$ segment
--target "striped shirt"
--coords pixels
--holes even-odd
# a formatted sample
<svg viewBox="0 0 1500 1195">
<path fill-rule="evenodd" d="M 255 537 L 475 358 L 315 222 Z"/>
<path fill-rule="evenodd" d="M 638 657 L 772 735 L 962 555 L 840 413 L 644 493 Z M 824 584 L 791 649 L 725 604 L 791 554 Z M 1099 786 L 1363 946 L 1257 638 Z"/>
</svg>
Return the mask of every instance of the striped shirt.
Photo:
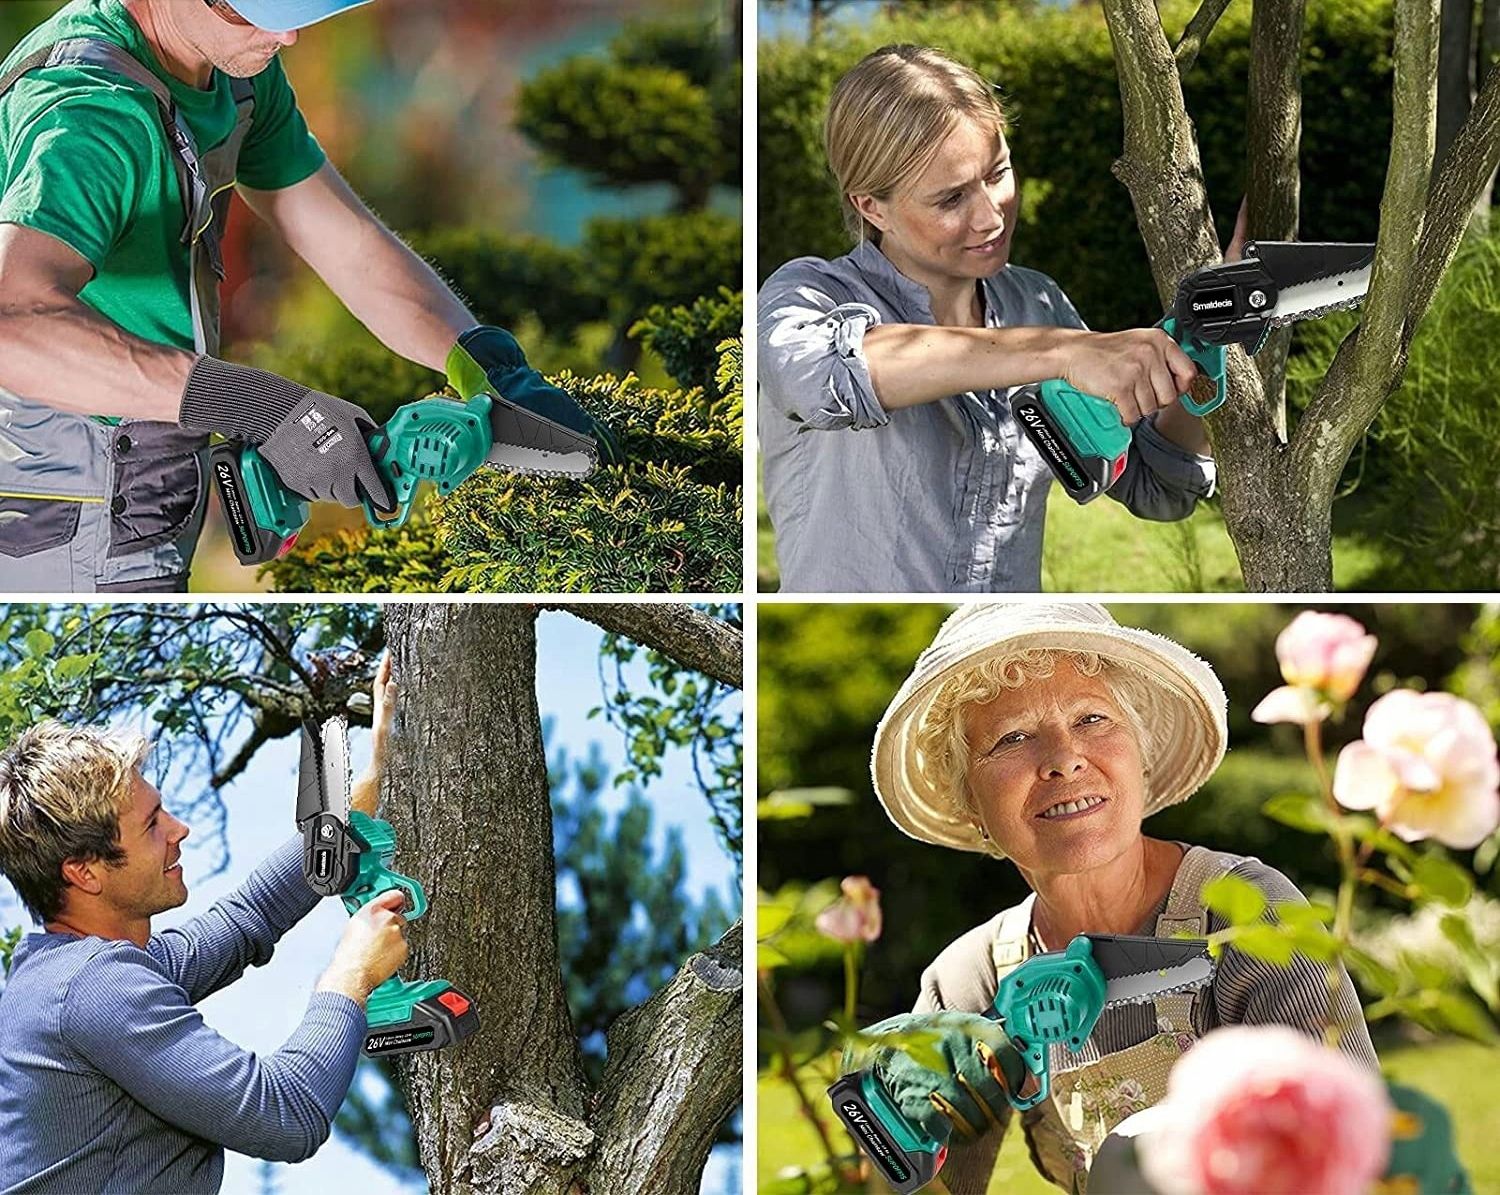
<svg viewBox="0 0 1500 1195">
<path fill-rule="evenodd" d="M 353 1077 L 367 1022 L 361 1006 L 340 993 L 315 992 L 300 1026 L 280 1050 L 263 1058 L 237 1047 L 207 1026 L 194 1004 L 270 958 L 276 941 L 312 909 L 318 899 L 302 880 L 300 838 L 277 849 L 235 892 L 183 925 L 152 935 L 144 949 L 126 941 L 53 933 L 31 933 L 18 947 L 0 1001 L 0 1192 L 217 1192 L 223 1178 L 224 1148 L 280 1162 L 303 1160 L 322 1144 Z"/>
</svg>

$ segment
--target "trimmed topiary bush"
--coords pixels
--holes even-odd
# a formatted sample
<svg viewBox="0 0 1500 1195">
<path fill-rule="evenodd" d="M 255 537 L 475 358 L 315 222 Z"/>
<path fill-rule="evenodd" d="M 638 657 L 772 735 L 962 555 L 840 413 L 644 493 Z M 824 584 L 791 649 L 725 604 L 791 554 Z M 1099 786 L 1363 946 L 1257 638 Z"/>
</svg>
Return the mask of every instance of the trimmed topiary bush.
<svg viewBox="0 0 1500 1195">
<path fill-rule="evenodd" d="M 630 333 L 662 360 L 669 374 L 685 388 L 700 387 L 711 402 L 725 396 L 716 379 L 721 367 L 721 346 L 725 339 L 742 335 L 743 315 L 742 294 L 720 286 L 717 296 L 703 296 L 687 307 L 655 305 L 630 329 Z"/>
</svg>

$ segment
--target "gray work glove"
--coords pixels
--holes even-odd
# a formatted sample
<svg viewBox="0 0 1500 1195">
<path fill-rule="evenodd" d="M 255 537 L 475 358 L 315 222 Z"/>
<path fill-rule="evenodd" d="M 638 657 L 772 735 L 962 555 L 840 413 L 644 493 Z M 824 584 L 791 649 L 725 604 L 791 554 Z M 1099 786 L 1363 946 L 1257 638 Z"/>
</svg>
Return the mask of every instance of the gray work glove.
<svg viewBox="0 0 1500 1195">
<path fill-rule="evenodd" d="M 310 390 L 259 449 L 285 486 L 310 500 L 337 502 L 346 507 L 359 506 L 365 495 L 378 510 L 391 510 L 395 503 L 367 447 L 366 434 L 377 429 L 363 409 L 350 402 Z"/>
<path fill-rule="evenodd" d="M 229 438 L 261 446 L 261 454 L 287 488 L 309 500 L 334 501 L 349 507 L 361 505 L 361 490 L 378 510 L 391 510 L 395 503 L 368 450 L 365 436 L 377 426 L 359 406 L 258 369 L 238 366 L 205 356 L 199 358 L 189 376 L 179 412 L 179 425 L 194 431 L 217 432 Z"/>
</svg>

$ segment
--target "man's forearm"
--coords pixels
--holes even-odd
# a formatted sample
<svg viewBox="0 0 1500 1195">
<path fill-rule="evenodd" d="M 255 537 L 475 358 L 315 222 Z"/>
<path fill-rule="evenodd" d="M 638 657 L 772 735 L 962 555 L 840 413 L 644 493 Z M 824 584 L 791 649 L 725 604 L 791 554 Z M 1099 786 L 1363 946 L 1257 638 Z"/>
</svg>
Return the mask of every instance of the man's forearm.
<svg viewBox="0 0 1500 1195">
<path fill-rule="evenodd" d="M 317 274 L 357 319 L 392 351 L 442 373 L 448 353 L 458 336 L 477 322 L 472 314 L 438 275 L 375 216 L 329 162 L 313 175 L 290 187 L 274 191 L 240 190 L 247 203 Z"/>
<path fill-rule="evenodd" d="M 359 283 L 342 289 L 334 285 L 335 293 L 357 319 L 393 352 L 442 373 L 449 352 L 460 334 L 476 325 L 477 320 L 426 262 L 371 216 L 371 225 L 365 232 Z"/>
<path fill-rule="evenodd" d="M 130 334 L 74 296 L 59 292 L 41 298 L 0 304 L 0 389 L 73 413 L 177 422 L 185 383 L 199 354 L 154 344 Z"/>
</svg>

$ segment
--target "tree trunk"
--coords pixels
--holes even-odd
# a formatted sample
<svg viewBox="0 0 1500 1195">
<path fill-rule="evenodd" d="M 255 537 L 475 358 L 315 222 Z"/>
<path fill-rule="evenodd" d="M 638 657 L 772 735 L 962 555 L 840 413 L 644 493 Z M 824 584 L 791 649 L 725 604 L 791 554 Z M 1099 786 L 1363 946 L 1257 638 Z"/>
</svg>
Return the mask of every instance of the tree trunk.
<svg viewBox="0 0 1500 1195">
<path fill-rule="evenodd" d="M 735 925 L 714 949 L 692 957 L 668 986 L 610 1027 L 610 1059 L 600 1092 L 587 1091 L 557 949 L 552 819 L 536 686 L 535 607 L 527 604 L 392 604 L 384 621 L 402 691 L 384 782 L 383 816 L 392 822 L 399 846 L 397 866 L 428 887 L 429 913 L 411 927 L 407 978 L 447 978 L 476 999 L 481 1030 L 460 1046 L 404 1058 L 399 1069 L 422 1161 L 433 1195 L 595 1195 L 648 1189 L 674 1195 L 696 1193 L 713 1135 L 737 1103 L 740 1087 L 740 928 Z"/>
</svg>

